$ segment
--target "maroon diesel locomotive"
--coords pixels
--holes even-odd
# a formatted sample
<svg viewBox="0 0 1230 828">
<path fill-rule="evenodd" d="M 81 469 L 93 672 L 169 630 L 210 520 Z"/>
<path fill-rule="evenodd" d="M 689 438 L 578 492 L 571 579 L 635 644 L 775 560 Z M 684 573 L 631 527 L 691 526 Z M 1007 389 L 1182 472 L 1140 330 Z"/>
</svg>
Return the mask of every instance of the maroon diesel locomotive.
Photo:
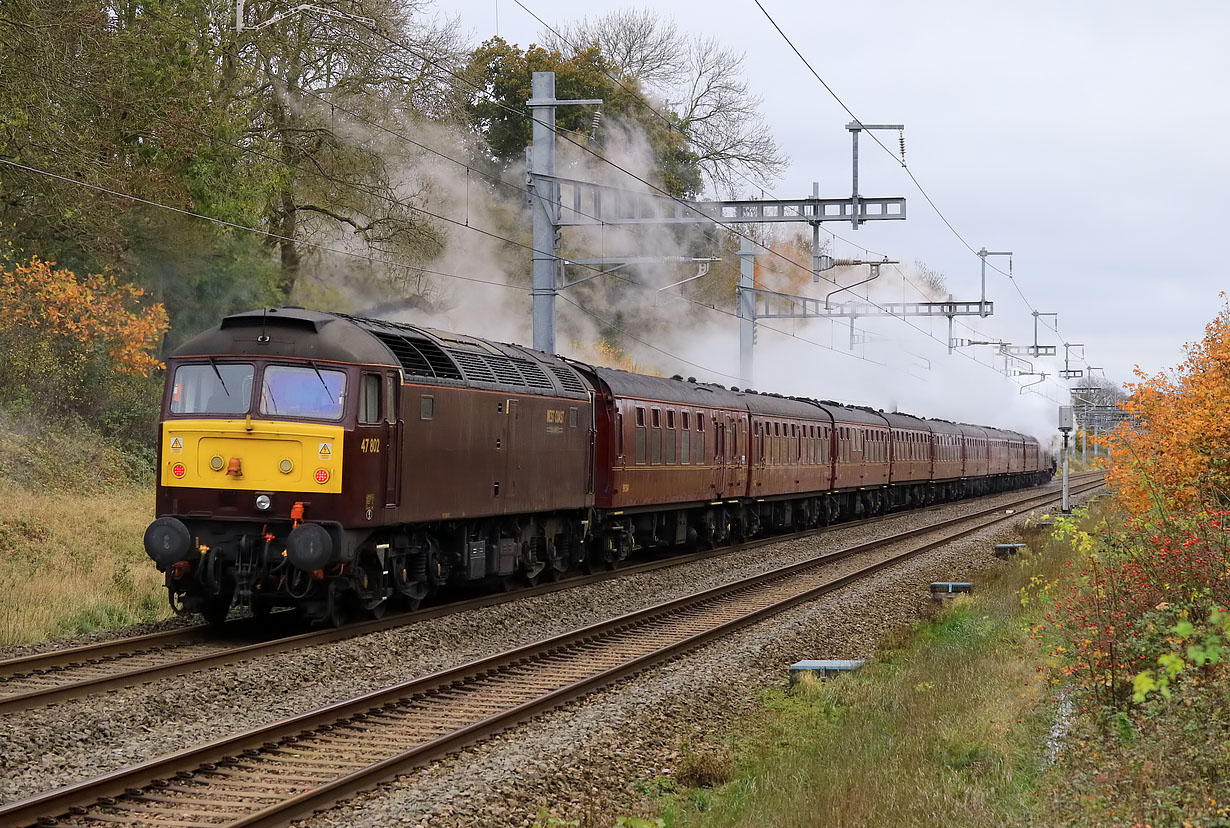
<svg viewBox="0 0 1230 828">
<path fill-rule="evenodd" d="M 146 532 L 145 549 L 165 575 L 172 607 L 218 621 L 237 603 L 261 614 L 277 606 L 296 606 L 313 618 L 337 621 L 353 610 L 380 615 L 394 598 L 412 607 L 448 584 L 494 580 L 530 582 L 581 567 L 608 566 L 645 547 L 718 544 L 768 531 L 812 527 L 846 518 L 1040 483 L 1051 476 L 1035 439 L 1012 432 L 656 377 L 591 366 L 515 346 L 403 324 L 292 308 L 235 314 L 178 349 L 169 359 L 159 446 L 158 516 Z"/>
</svg>

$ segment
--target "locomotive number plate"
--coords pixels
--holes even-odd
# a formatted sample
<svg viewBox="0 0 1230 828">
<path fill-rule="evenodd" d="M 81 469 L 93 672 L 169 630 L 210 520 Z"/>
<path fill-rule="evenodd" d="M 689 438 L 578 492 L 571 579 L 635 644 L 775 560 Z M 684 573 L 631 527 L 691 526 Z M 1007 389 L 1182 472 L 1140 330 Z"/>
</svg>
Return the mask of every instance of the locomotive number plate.
<svg viewBox="0 0 1230 828">
<path fill-rule="evenodd" d="M 381 442 L 379 438 L 364 438 L 361 442 L 361 452 L 366 453 L 379 453 L 381 449 Z"/>
</svg>

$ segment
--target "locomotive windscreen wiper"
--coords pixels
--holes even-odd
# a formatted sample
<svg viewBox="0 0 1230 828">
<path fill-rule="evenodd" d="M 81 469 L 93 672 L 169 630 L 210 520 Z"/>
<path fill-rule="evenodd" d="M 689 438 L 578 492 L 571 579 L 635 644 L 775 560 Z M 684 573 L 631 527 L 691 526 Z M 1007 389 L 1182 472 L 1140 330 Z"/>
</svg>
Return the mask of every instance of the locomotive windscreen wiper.
<svg viewBox="0 0 1230 828">
<path fill-rule="evenodd" d="M 232 396 L 227 387 L 221 373 L 215 360 L 213 357 L 209 357 L 209 362 L 215 373 L 224 392 L 228 397 Z"/>
<path fill-rule="evenodd" d="M 337 402 L 318 368 L 313 360 L 309 362 L 309 363 L 329 397 L 331 404 L 336 404 Z"/>
</svg>

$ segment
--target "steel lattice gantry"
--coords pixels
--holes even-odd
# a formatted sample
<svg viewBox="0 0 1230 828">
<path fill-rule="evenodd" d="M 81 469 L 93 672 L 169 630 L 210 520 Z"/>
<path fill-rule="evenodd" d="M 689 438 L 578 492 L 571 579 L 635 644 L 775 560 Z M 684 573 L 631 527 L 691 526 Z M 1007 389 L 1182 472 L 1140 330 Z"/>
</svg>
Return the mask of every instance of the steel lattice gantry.
<svg viewBox="0 0 1230 828">
<path fill-rule="evenodd" d="M 906 219 L 905 198 L 819 198 L 817 184 L 813 184 L 813 197 L 799 199 L 684 202 L 671 197 L 551 175 L 535 175 L 539 186 L 551 186 L 554 192 L 554 228 L 573 227 L 698 224 L 714 222 L 725 225 L 800 222 L 811 224 L 813 228 L 813 275 L 823 270 L 819 239 L 820 224 L 829 221 L 851 221 L 857 205 L 858 222 Z M 755 308 L 747 303 L 754 284 L 754 254 L 766 250 L 744 235 L 739 253 L 741 260 L 737 304 L 740 321 L 740 375 L 745 385 L 751 385 L 755 332 Z M 875 315 L 869 311 L 862 316 Z"/>
<path fill-rule="evenodd" d="M 952 325 L 956 316 L 983 316 L 993 314 L 993 302 L 973 301 L 917 302 L 849 303 L 831 304 L 828 300 L 781 293 L 752 287 L 745 287 L 740 282 L 738 310 L 740 317 L 749 312 L 753 320 L 767 318 L 791 319 L 824 318 L 846 318 L 850 320 L 850 349 L 857 343 L 854 325 L 856 318 L 874 316 L 947 318 L 949 325 L 949 353 L 953 348 Z"/>
<path fill-rule="evenodd" d="M 554 72 L 533 72 L 532 97 L 527 103 L 533 117 L 533 142 L 527 151 L 527 198 L 533 208 L 534 268 L 534 348 L 554 354 L 554 299 L 561 286 L 560 232 L 564 227 L 691 224 L 715 222 L 723 225 L 804 222 L 813 226 L 813 272 L 820 271 L 819 225 L 828 221 L 851 222 L 855 228 L 868 221 L 903 220 L 907 217 L 905 197 L 877 198 L 858 194 L 857 137 L 860 130 L 880 127 L 854 122 L 846 127 L 855 134 L 854 179 L 850 198 L 819 198 L 818 184 L 814 184 L 811 198 L 688 202 L 664 195 L 556 176 L 555 107 L 576 104 L 590 105 L 602 103 L 594 100 L 560 100 L 556 98 Z M 749 382 L 755 320 L 745 315 L 740 324 L 740 363 Z M 740 287 L 753 288 L 754 259 L 744 256 L 740 274 Z M 745 237 L 744 246 L 753 244 Z"/>
</svg>

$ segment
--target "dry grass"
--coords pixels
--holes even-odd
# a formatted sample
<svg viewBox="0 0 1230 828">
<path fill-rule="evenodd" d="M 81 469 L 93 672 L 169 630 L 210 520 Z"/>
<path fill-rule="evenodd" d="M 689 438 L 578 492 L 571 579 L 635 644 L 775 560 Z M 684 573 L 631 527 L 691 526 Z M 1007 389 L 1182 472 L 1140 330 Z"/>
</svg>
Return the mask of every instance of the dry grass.
<svg viewBox="0 0 1230 828">
<path fill-rule="evenodd" d="M 142 535 L 153 514 L 153 490 L 119 486 L 83 494 L 31 489 L 0 479 L 0 625 L 0 645 L 14 644 L 160 618 L 169 614 L 161 577 L 143 551 Z"/>
<path fill-rule="evenodd" d="M 789 828 L 808 826 L 997 826 L 1028 821 L 1037 805 L 1035 788 L 1045 765 L 1045 738 L 1055 715 L 1050 688 L 1039 679 L 1017 591 L 1031 576 L 1055 571 L 1063 563 L 1056 555 L 1029 556 L 968 599 L 962 598 L 858 673 L 827 682 L 801 682 L 789 691 L 770 691 L 761 721 L 749 725 L 735 762 L 734 781 L 715 791 L 695 789 L 670 802 L 664 813 L 667 825 L 711 828 L 733 826 Z"/>
</svg>

